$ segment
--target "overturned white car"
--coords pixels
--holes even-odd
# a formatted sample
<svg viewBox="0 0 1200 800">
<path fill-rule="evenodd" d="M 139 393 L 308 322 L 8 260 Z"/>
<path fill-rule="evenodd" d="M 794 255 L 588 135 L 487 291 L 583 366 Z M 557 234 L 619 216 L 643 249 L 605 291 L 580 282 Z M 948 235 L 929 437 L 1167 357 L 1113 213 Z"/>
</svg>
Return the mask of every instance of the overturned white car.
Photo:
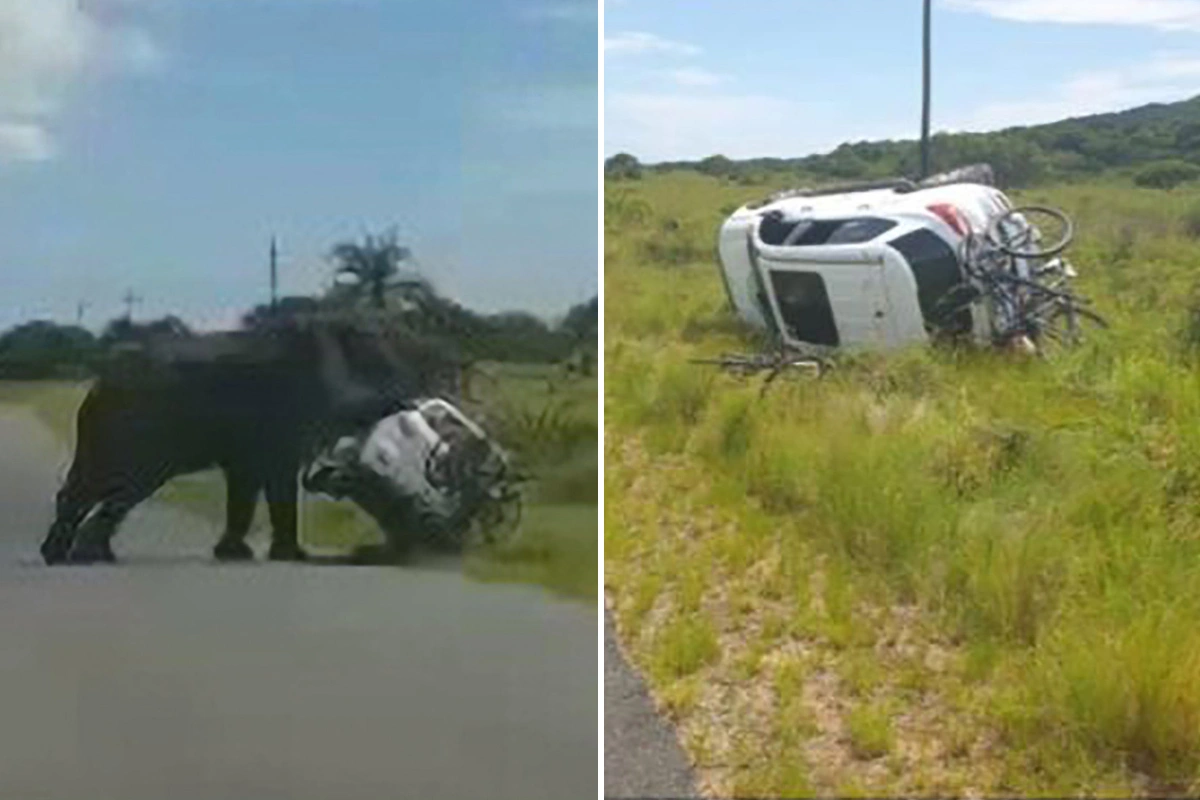
<svg viewBox="0 0 1200 800">
<path fill-rule="evenodd" d="M 991 168 L 981 164 L 914 184 L 906 180 L 780 193 L 763 202 L 740 207 L 721 227 L 718 246 L 722 278 L 731 306 L 745 322 L 768 331 L 784 346 L 819 351 L 842 347 L 885 349 L 923 342 L 937 336 L 967 337 L 982 342 L 1007 345 L 1020 338 L 1039 346 L 1047 340 L 1074 338 L 1080 317 L 1103 323 L 1068 289 L 1075 270 L 1060 256 L 1073 238 L 1073 226 L 1065 213 L 1045 207 L 1016 208 L 992 183 Z M 1058 229 L 1048 244 L 1030 218 L 1045 215 Z"/>
<path fill-rule="evenodd" d="M 508 454 L 460 409 L 446 400 L 437 398 L 418 401 L 413 408 L 382 419 L 364 437 L 345 437 L 314 461 L 302 479 L 305 489 L 337 499 L 350 499 L 366 511 L 381 525 L 389 550 L 400 555 L 415 545 L 441 550 L 460 550 L 470 543 L 473 533 L 485 541 L 493 541 L 517 527 L 522 499 L 518 486 L 522 478 L 514 474 Z"/>
</svg>

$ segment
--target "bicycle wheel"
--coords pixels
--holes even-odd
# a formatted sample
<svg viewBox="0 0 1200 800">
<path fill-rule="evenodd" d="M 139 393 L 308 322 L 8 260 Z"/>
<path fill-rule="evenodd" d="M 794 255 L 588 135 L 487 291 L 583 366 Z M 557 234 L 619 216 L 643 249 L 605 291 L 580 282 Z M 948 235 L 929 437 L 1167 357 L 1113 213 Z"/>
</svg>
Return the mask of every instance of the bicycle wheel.
<svg viewBox="0 0 1200 800">
<path fill-rule="evenodd" d="M 1108 327 L 1106 320 L 1099 314 L 1075 302 L 1061 300 L 1054 303 L 1053 307 L 1036 319 L 1037 334 L 1035 341 L 1040 352 L 1048 355 L 1057 350 L 1071 348 L 1080 344 L 1084 338 L 1085 326 L 1090 325 L 1104 329 Z"/>
<path fill-rule="evenodd" d="M 1074 237 L 1074 223 L 1066 213 L 1054 207 L 1031 205 L 1015 208 L 994 218 L 988 226 L 987 235 L 988 241 L 1002 252 L 1014 258 L 1027 259 L 1051 258 L 1060 254 L 1069 246 Z M 1057 235 L 1051 238 L 1052 244 L 1047 246 L 1038 246 L 1034 232 L 1044 233 L 1041 228 L 1028 218 L 1034 215 L 1042 215 L 1049 218 L 1058 229 Z M 1018 215 L 1025 218 L 1027 224 L 1023 227 L 1015 219 Z"/>
</svg>

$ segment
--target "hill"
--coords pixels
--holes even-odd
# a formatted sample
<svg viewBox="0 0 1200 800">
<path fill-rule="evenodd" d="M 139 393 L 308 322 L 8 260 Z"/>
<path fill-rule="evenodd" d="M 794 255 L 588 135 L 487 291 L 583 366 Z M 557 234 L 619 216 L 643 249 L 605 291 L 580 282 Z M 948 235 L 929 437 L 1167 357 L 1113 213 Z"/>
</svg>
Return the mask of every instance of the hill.
<svg viewBox="0 0 1200 800">
<path fill-rule="evenodd" d="M 1124 111 L 1074 118 L 1044 125 L 1017 127 L 986 133 L 940 133 L 933 137 L 932 170 L 941 171 L 985 160 L 995 166 L 999 183 L 1007 189 L 1090 179 L 1108 173 L 1119 173 L 1149 187 L 1168 188 L 1200 176 L 1200 96 L 1183 102 L 1148 105 Z M 629 154 L 616 155 L 606 161 L 606 175 L 611 179 L 634 178 L 644 170 L 659 172 L 690 170 L 747 183 L 757 183 L 782 172 L 794 175 L 797 181 L 864 179 L 917 174 L 920 150 L 916 140 L 884 141 L 845 143 L 829 153 L 791 158 L 761 158 L 736 161 L 717 154 L 699 161 L 666 162 L 643 167 Z"/>
</svg>

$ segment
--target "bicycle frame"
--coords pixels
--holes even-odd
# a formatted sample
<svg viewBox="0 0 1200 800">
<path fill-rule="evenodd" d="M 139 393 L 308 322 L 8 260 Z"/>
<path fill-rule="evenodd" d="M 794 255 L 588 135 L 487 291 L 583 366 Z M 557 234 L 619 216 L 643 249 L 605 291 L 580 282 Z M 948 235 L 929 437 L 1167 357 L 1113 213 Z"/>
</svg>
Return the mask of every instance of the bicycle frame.
<svg viewBox="0 0 1200 800">
<path fill-rule="evenodd" d="M 1102 326 L 1106 325 L 1103 319 L 1088 307 L 1088 301 L 1072 292 L 1070 284 L 1076 272 L 1061 254 L 1069 245 L 1074 233 L 1074 225 L 1064 212 L 1042 207 L 1014 209 L 994 219 L 984 235 L 970 234 L 964 241 L 960 256 L 974 295 L 969 303 L 959 307 L 983 305 L 991 316 L 994 342 L 1004 346 L 1018 337 L 1028 337 L 1039 350 L 1045 338 L 1060 339 L 1053 327 L 1061 314 L 1066 314 L 1070 339 L 1075 339 L 1078 319 L 1085 318 Z M 1025 221 L 1021 214 L 1030 210 L 1048 213 L 1064 222 L 1064 235 L 1050 247 L 1028 251 L 1021 249 L 1028 244 L 1040 245 L 1042 239 L 1040 230 Z M 1023 224 L 1015 226 L 1008 223 L 1017 216 Z"/>
</svg>

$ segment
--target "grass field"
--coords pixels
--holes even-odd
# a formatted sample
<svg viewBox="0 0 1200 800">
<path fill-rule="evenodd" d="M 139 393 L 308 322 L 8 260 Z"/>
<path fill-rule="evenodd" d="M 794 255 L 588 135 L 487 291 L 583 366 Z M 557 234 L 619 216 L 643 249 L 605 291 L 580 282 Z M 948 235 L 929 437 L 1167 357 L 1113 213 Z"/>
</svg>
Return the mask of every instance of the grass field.
<svg viewBox="0 0 1200 800">
<path fill-rule="evenodd" d="M 491 380 L 480 381 L 475 392 L 484 400 L 469 410 L 484 416 L 504 441 L 518 443 L 518 458 L 536 475 L 518 534 L 506 545 L 472 553 L 465 560 L 466 573 L 481 580 L 535 583 L 567 596 L 595 601 L 598 580 L 597 505 L 598 491 L 597 380 L 563 377 L 552 367 L 498 364 L 486 367 Z M 301 533 L 307 545 L 348 550 L 358 545 L 383 541 L 375 522 L 352 504 L 307 496 L 301 512 Z M 73 449 L 76 411 L 87 387 L 80 384 L 47 382 L 0 383 L 0 403 L 28 406 L 68 447 Z M 159 490 L 155 499 L 176 504 L 211 521 L 215 540 L 224 524 L 224 482 L 216 471 L 178 477 Z M 265 504 L 260 503 L 251 535 L 266 535 L 269 530 Z"/>
<path fill-rule="evenodd" d="M 1200 791 L 1200 446 L 1200 273 L 1200 193 L 1147 191 L 1115 183 L 1056 187 L 1025 193 L 1017 199 L 1055 204 L 1075 215 L 1081 234 L 1072 256 L 1088 293 L 1114 326 L 1054 363 L 1020 361 L 997 354 L 919 350 L 851 359 L 829 379 L 780 384 L 767 395 L 687 360 L 753 346 L 730 319 L 714 259 L 716 227 L 732 207 L 779 186 L 742 187 L 688 172 L 606 186 L 605 581 L 626 646 L 677 725 L 708 792 L 727 796 L 1087 794 L 1176 794 Z"/>
</svg>

